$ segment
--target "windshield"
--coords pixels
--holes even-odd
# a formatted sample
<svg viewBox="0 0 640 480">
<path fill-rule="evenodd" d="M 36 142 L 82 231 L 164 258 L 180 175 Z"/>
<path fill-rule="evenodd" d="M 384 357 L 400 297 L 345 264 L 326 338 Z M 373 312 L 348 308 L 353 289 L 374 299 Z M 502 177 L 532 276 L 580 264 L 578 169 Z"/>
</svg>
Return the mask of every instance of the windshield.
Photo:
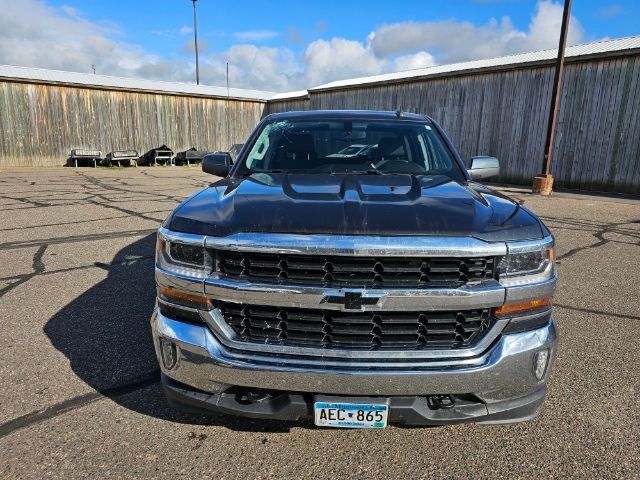
<svg viewBox="0 0 640 480">
<path fill-rule="evenodd" d="M 265 125 L 245 159 L 237 168 L 235 175 L 249 175 L 253 173 L 330 173 L 383 174 L 409 174 L 439 176 L 446 176 L 456 181 L 466 181 L 463 173 L 435 130 L 430 124 L 421 122 L 362 120 L 355 121 L 329 120 L 299 121 L 293 120 L 271 122 Z"/>
</svg>

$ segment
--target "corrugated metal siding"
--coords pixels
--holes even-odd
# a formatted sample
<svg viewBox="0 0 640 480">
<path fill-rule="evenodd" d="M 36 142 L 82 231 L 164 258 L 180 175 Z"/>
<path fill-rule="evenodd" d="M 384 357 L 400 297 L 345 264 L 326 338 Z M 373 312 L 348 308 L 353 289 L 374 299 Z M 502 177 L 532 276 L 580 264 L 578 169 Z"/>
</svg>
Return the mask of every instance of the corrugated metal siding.
<svg viewBox="0 0 640 480">
<path fill-rule="evenodd" d="M 4 81 L 0 80 L 0 166 L 63 165 L 72 148 L 85 148 L 98 149 L 105 153 L 115 149 L 136 149 L 142 152 L 165 143 L 176 151 L 192 147 L 211 150 L 228 149 L 230 144 L 243 142 L 262 116 L 264 103 L 260 101 L 252 101 L 107 90 L 69 86 Z"/>
<path fill-rule="evenodd" d="M 531 184 L 532 179 L 541 169 L 554 70 L 552 66 L 533 66 L 525 68 L 406 81 L 398 83 L 380 82 L 347 89 L 311 90 L 308 105 L 298 105 L 290 101 L 268 102 L 269 112 L 299 109 L 367 109 L 396 110 L 400 107 L 407 111 L 431 115 L 442 124 L 466 160 L 477 154 L 497 156 L 501 161 L 501 182 Z M 640 71 L 640 54 L 623 57 L 597 58 L 567 63 L 562 92 L 556 143 L 552 170 L 557 186 L 631 193 L 640 193 Z"/>
</svg>

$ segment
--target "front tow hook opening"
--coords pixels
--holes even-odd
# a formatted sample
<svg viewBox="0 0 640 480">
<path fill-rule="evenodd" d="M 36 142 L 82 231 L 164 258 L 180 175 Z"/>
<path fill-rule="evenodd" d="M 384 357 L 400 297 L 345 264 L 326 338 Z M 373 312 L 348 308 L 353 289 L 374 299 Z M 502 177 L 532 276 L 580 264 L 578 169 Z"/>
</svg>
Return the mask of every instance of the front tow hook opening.
<svg viewBox="0 0 640 480">
<path fill-rule="evenodd" d="M 235 400 L 238 404 L 243 405 L 250 405 L 256 403 L 267 402 L 275 398 L 278 395 L 271 392 L 263 391 L 255 391 L 243 390 L 235 393 Z"/>
<path fill-rule="evenodd" d="M 450 393 L 445 395 L 432 395 L 427 397 L 427 404 L 431 410 L 448 409 L 455 407 L 455 398 Z"/>
</svg>

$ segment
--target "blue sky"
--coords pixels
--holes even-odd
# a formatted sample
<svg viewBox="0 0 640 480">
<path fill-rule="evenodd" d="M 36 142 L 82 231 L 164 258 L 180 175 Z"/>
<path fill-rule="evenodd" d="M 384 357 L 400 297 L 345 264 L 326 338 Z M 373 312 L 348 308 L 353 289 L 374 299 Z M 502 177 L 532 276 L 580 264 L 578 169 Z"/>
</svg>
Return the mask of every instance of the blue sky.
<svg viewBox="0 0 640 480">
<path fill-rule="evenodd" d="M 378 26 L 409 20 L 421 21 L 455 19 L 482 25 L 494 18 L 509 16 L 514 26 L 522 30 L 526 29 L 536 5 L 536 0 L 457 0 L 450 1 L 384 0 L 326 0 L 318 2 L 296 0 L 262 1 L 245 1 L 199 0 L 197 4 L 200 35 L 216 50 L 225 50 L 240 40 L 233 33 L 263 30 L 279 34 L 259 42 L 268 46 L 286 45 L 300 53 L 305 45 L 294 42 L 304 38 L 307 42 L 319 38 L 341 37 L 363 39 Z M 47 2 L 51 5 L 75 7 L 86 17 L 94 21 L 110 20 L 120 28 L 124 39 L 142 45 L 158 54 L 165 54 L 176 50 L 179 30 L 182 26 L 192 27 L 192 0 L 90 0 L 58 0 Z M 640 34 L 640 0 L 612 1 L 574 0 L 572 13 L 581 23 L 589 37 L 618 37 Z M 153 31 L 174 34 L 166 37 L 154 35 Z"/>
<path fill-rule="evenodd" d="M 309 87 L 332 80 L 555 47 L 561 12 L 560 2 L 549 0 L 380 1 L 246 1 L 198 0 L 198 25 L 200 42 L 203 83 L 219 84 L 224 82 L 224 65 L 229 61 L 233 86 L 281 91 Z M 192 31 L 192 2 L 188 0 L 0 0 L 4 13 L 0 21 L 0 63 L 89 72 L 93 63 L 100 73 L 190 82 L 193 76 Z M 570 44 L 640 34 L 640 2 L 636 0 L 589 1 L 574 0 Z"/>
</svg>

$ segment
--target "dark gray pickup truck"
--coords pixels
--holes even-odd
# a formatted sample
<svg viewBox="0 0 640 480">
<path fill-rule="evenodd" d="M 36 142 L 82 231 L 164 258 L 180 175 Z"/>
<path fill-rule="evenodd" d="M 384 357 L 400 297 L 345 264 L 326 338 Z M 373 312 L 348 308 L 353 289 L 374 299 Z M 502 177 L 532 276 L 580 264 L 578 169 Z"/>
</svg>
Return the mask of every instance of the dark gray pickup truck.
<svg viewBox="0 0 640 480">
<path fill-rule="evenodd" d="M 180 204 L 159 229 L 156 260 L 157 304 L 151 322 L 165 393 L 174 406 L 268 419 L 312 419 L 320 427 L 383 428 L 389 423 L 435 425 L 471 422 L 495 424 L 533 419 L 542 405 L 556 347 L 556 334 L 551 313 L 551 298 L 555 286 L 554 237 L 535 215 L 509 198 L 474 181 L 498 174 L 498 161 L 491 157 L 474 157 L 468 170 L 443 130 L 428 116 L 398 112 L 342 111 L 308 111 L 269 115 L 256 127 L 233 164 L 226 153 L 211 154 L 203 160 L 203 170 L 222 178 Z"/>
</svg>

